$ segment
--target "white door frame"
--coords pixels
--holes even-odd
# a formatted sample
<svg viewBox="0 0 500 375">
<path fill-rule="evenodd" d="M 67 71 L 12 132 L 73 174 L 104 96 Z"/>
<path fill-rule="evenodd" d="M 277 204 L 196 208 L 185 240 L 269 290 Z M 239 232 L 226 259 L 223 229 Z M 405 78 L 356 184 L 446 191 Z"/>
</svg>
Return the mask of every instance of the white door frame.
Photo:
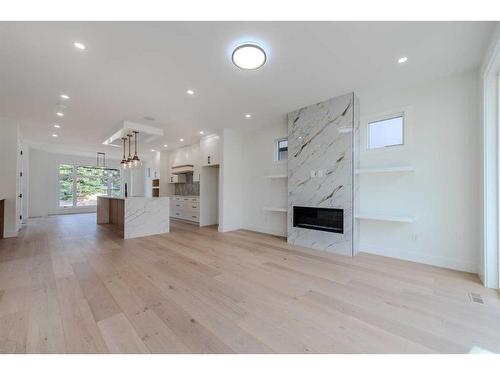
<svg viewBox="0 0 500 375">
<path fill-rule="evenodd" d="M 485 286 L 490 288 L 499 289 L 500 249 L 500 223 L 499 219 L 500 207 L 500 171 L 499 167 L 500 151 L 499 111 L 500 89 L 500 35 L 497 35 L 481 73 L 483 92 L 483 115 L 482 119 L 483 125 L 483 229 L 483 247 L 478 272 Z"/>
</svg>

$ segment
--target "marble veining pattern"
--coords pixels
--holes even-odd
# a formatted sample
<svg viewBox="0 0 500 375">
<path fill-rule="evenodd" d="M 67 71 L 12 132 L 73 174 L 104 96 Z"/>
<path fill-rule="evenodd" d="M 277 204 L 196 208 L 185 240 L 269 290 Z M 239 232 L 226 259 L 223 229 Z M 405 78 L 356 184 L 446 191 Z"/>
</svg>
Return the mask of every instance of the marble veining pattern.
<svg viewBox="0 0 500 375">
<path fill-rule="evenodd" d="M 353 180 L 354 172 L 353 167 L 354 135 L 360 124 L 354 124 L 354 112 L 357 101 L 351 93 L 303 108 L 288 114 L 288 242 L 317 249 L 330 251 L 351 256 L 353 252 Z M 293 206 L 340 208 L 344 210 L 344 233 L 342 234 L 293 227 Z M 310 171 L 315 171 L 319 174 L 313 177 Z"/>
<path fill-rule="evenodd" d="M 170 198 L 166 197 L 151 198 L 141 197 L 136 197 L 129 199 L 125 199 L 124 237 L 125 239 L 151 235 L 165 233 L 169 232 L 169 214 Z"/>
</svg>

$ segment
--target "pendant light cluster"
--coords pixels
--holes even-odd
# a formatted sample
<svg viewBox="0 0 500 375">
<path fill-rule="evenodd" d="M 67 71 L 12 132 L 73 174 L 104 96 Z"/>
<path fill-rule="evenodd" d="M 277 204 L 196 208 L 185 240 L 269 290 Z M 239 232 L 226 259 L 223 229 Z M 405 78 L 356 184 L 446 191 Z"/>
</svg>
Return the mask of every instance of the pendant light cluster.
<svg viewBox="0 0 500 375">
<path fill-rule="evenodd" d="M 122 138 L 123 142 L 123 157 L 121 163 L 123 169 L 130 169 L 140 167 L 142 163 L 139 158 L 137 152 L 137 139 L 138 131 L 133 131 L 134 134 L 127 134 L 127 136 Z M 134 156 L 131 155 L 131 147 L 132 137 L 134 137 Z M 128 141 L 128 158 L 126 155 L 126 145 Z"/>
</svg>

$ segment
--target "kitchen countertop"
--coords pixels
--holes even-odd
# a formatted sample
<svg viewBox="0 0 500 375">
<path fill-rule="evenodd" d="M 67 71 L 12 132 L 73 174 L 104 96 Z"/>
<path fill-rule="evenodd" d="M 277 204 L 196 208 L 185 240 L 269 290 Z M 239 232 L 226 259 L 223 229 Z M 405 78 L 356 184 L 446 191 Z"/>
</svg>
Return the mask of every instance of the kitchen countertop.
<svg viewBox="0 0 500 375">
<path fill-rule="evenodd" d="M 199 196 L 195 195 L 197 196 L 193 195 L 172 195 L 168 197 L 176 197 L 191 198 L 199 198 Z"/>
</svg>

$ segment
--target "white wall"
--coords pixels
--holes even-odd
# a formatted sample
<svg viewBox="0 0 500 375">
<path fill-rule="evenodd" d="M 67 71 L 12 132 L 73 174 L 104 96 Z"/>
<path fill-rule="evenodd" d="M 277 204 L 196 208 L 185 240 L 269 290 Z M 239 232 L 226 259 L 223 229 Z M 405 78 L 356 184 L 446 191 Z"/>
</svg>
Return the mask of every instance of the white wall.
<svg viewBox="0 0 500 375">
<path fill-rule="evenodd" d="M 362 150 L 360 156 L 361 168 L 400 165 L 412 165 L 417 169 L 413 174 L 404 175 L 362 176 L 360 196 L 361 210 L 383 213 L 408 214 L 417 218 L 413 224 L 402 224 L 368 221 L 360 222 L 360 247 L 363 251 L 477 273 L 478 252 L 482 234 L 481 215 L 481 134 L 478 119 L 478 73 L 474 71 L 453 76 L 419 87 L 402 90 L 392 90 L 388 88 L 357 93 L 360 100 L 361 117 L 366 118 L 373 114 L 378 114 L 404 108 L 409 110 L 408 147 L 383 153 L 373 154 Z M 286 135 L 286 122 L 281 123 L 245 134 L 243 157 L 243 182 L 244 228 L 275 234 L 286 234 L 285 220 L 276 214 L 262 211 L 263 206 L 269 205 L 269 196 L 279 202 L 278 188 L 272 187 L 261 177 L 280 167 L 273 164 L 273 143 L 276 138 Z M 282 198 L 286 202 L 286 193 Z"/>
<path fill-rule="evenodd" d="M 30 217 L 36 217 L 56 214 L 90 212 L 95 212 L 96 208 L 92 207 L 60 208 L 59 205 L 58 188 L 59 172 L 58 168 L 59 164 L 96 165 L 96 159 L 87 157 L 71 155 L 55 154 L 42 150 L 31 147 L 29 151 L 30 158 L 29 169 L 29 205 L 28 210 Z M 119 161 L 107 160 L 107 166 L 111 167 L 120 168 Z"/>
<path fill-rule="evenodd" d="M 243 175 L 247 172 L 242 169 L 243 161 L 243 154 L 242 150 L 243 144 L 243 136 L 241 132 L 233 129 L 222 129 L 222 149 L 221 147 L 222 160 L 220 167 L 219 204 L 219 231 L 224 232 L 239 229 L 243 227 Z"/>
<path fill-rule="evenodd" d="M 430 264 L 473 272 L 477 272 L 478 251 L 481 238 L 481 151 L 480 126 L 478 122 L 478 73 L 473 71 L 443 79 L 415 89 L 394 91 L 387 89 L 358 93 L 361 105 L 361 148 L 360 158 L 361 168 L 406 165 L 414 166 L 416 171 L 410 174 L 361 176 L 360 181 L 360 211 L 394 214 L 407 214 L 416 217 L 415 223 L 406 224 L 370 221 L 360 221 L 360 250 Z M 381 152 L 366 150 L 366 128 L 362 120 L 374 115 L 402 108 L 408 109 L 407 128 L 407 141 L 405 147 L 388 149 Z"/>
<path fill-rule="evenodd" d="M 243 227 L 250 230 L 278 235 L 286 237 L 287 227 L 286 213 L 265 211 L 262 208 L 266 206 L 287 208 L 287 179 L 274 179 L 264 178 L 264 176 L 282 174 L 287 174 L 287 162 L 275 162 L 275 141 L 280 138 L 287 137 L 287 123 L 284 115 L 283 122 L 251 132 L 247 132 L 244 136 L 245 141 L 243 147 L 243 180 L 243 204 L 244 210 Z"/>
<path fill-rule="evenodd" d="M 18 168 L 18 126 L 16 122 L 10 119 L 4 118 L 0 118 L 0 127 L 1 131 L 0 142 L 0 199 L 5 199 L 4 226 L 4 237 L 12 237 L 17 236 L 17 232 L 19 228 L 18 209 L 18 188 L 17 184 Z"/>
<path fill-rule="evenodd" d="M 49 182 L 48 179 L 49 164 L 48 157 L 49 154 L 45 151 L 29 148 L 29 161 L 28 182 L 29 186 L 28 205 L 29 205 L 28 210 L 29 217 L 42 217 L 48 215 L 49 207 L 49 190 L 47 187 Z"/>
</svg>

